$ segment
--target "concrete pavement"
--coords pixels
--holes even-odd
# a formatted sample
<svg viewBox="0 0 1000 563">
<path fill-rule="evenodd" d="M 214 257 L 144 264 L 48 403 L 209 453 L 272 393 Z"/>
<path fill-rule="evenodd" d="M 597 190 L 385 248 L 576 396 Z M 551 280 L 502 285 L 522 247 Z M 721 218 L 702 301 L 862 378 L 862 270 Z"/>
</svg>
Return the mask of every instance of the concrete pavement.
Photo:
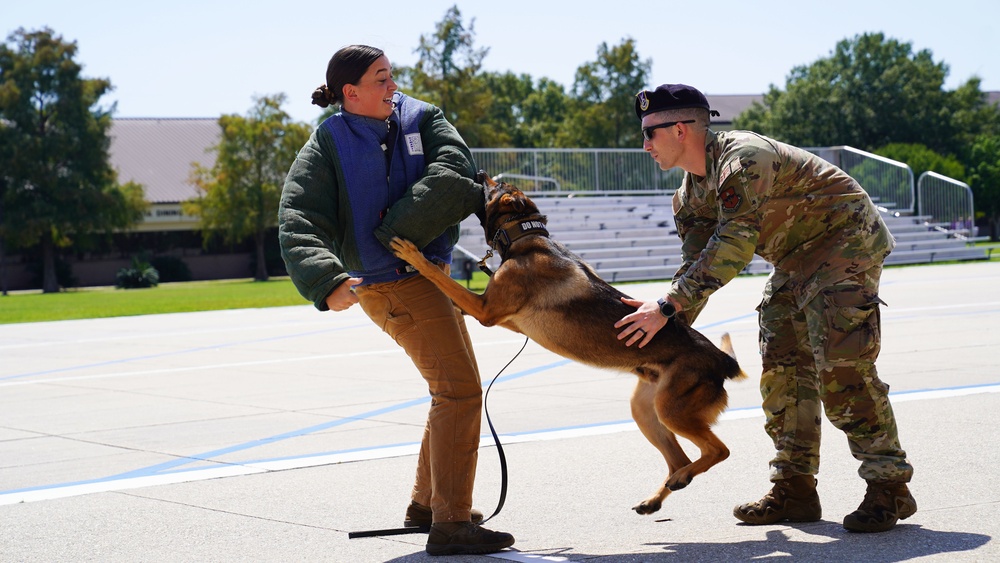
<svg viewBox="0 0 1000 563">
<path fill-rule="evenodd" d="M 404 355 L 356 307 L 343 314 L 320 313 L 305 304 L 293 307 L 0 326 L 0 561 L 425 561 L 423 534 L 348 540 L 348 532 L 401 525 L 428 403 L 424 384 Z M 512 550 L 491 556 L 453 557 L 448 561 L 821 561 L 999 561 L 1000 453 L 996 440 L 1000 384 L 1000 264 L 982 262 L 887 269 L 882 280 L 884 348 L 878 364 L 882 378 L 890 384 L 902 442 L 917 471 L 911 484 L 920 511 L 888 534 L 848 534 L 839 524 L 865 493 L 843 436 L 826 422 L 819 484 L 825 519 L 818 523 L 753 527 L 738 524 L 731 514 L 733 505 L 758 498 L 768 489 L 767 462 L 772 453 L 759 405 L 755 310 L 765 278 L 740 277 L 714 296 L 696 326 L 713 340 L 729 331 L 749 380 L 729 385 L 730 405 L 716 429 L 732 451 L 731 457 L 668 498 L 659 513 L 640 517 L 629 508 L 650 494 L 667 474 L 664 462 L 630 422 L 628 401 L 635 377 L 580 366 L 529 343 L 493 386 L 486 405 L 505 447 L 510 485 L 504 509 L 486 526 L 510 532 L 518 539 Z M 470 325 L 485 384 L 516 354 L 525 339 L 501 328 L 483 328 L 473 321 Z M 497 453 L 484 421 L 476 495 L 476 506 L 489 515 L 497 504 L 500 480 Z M 625 292 L 644 298 L 661 294 L 662 282 L 624 285 Z"/>
</svg>

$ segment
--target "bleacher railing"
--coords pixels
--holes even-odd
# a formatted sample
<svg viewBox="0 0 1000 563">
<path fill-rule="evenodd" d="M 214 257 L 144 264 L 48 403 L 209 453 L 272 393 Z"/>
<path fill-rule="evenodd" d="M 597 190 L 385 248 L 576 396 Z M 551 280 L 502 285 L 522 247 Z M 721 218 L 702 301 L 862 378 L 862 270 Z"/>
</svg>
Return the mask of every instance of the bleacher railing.
<svg viewBox="0 0 1000 563">
<path fill-rule="evenodd" d="M 941 229 L 951 231 L 958 238 L 974 238 L 977 234 L 974 218 L 973 194 L 969 185 L 959 181 L 928 170 L 921 174 L 917 182 L 918 210 L 919 215 L 933 217 L 934 222 L 942 223 Z"/>
<path fill-rule="evenodd" d="M 880 206 L 898 214 L 913 214 L 915 202 L 914 178 L 912 170 L 907 164 L 847 146 L 834 146 L 836 147 L 812 148 L 806 149 L 842 169 L 859 182 L 873 200 Z"/>
<path fill-rule="evenodd" d="M 679 169 L 663 171 L 643 149 L 491 149 L 479 148 L 472 150 L 478 168 L 484 170 L 493 177 L 501 176 L 529 195 L 593 194 L 598 195 L 611 195 L 631 193 L 672 193 L 680 184 L 684 172 Z"/>
<path fill-rule="evenodd" d="M 680 186 L 684 172 L 678 168 L 662 171 L 653 159 L 642 149 L 493 149 L 479 148 L 472 150 L 477 166 L 494 177 L 501 176 L 509 179 L 523 191 L 533 195 L 587 194 L 659 193 L 670 194 Z M 906 164 L 846 146 L 807 149 L 844 170 L 858 181 L 878 204 L 900 214 L 913 214 L 915 188 L 912 170 Z"/>
</svg>

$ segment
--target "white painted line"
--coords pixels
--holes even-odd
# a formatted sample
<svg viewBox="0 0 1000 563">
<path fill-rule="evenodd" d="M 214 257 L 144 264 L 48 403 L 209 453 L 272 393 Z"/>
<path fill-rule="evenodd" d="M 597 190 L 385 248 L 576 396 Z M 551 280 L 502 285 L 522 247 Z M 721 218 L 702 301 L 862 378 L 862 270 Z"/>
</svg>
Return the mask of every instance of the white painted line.
<svg viewBox="0 0 1000 563">
<path fill-rule="evenodd" d="M 531 554 L 514 551 L 508 551 L 485 555 L 488 557 L 512 561 L 525 562 L 536 562 L 540 561 L 547 562 L 565 562 L 570 561 L 567 557 L 559 556 L 548 556 Z"/>
<path fill-rule="evenodd" d="M 91 483 L 55 487 L 0 495 L 0 505 L 6 505 L 64 498 L 89 494 L 132 489 L 153 486 L 206 480 L 219 478 L 245 475 L 264 472 L 264 470 L 242 466 L 223 466 L 204 469 L 187 471 L 162 475 L 137 477 L 117 480 L 102 480 Z"/>
<path fill-rule="evenodd" d="M 205 480 L 352 462 L 389 458 L 418 454 L 419 444 L 406 444 L 380 448 L 372 448 L 334 454 L 327 454 L 189 470 L 157 475 L 117 479 L 110 479 L 75 485 L 55 486 L 28 491 L 0 494 L 0 506 L 14 504 L 71 497 L 94 493 L 125 490 L 153 486 Z M 601 435 L 637 430 L 635 423 L 630 421 L 596 425 L 569 429 L 546 430 L 521 434 L 501 435 L 502 444 L 513 444 Z M 1000 393 L 1000 384 L 950 389 L 932 390 L 895 394 L 891 396 L 892 403 L 948 398 L 985 393 Z M 736 420 L 763 416 L 763 411 L 757 407 L 723 412 L 719 420 Z M 563 561 L 566 559 L 542 559 L 538 556 L 518 553 L 516 561 Z M 493 444 L 484 442 L 484 447 L 489 447 Z"/>
</svg>

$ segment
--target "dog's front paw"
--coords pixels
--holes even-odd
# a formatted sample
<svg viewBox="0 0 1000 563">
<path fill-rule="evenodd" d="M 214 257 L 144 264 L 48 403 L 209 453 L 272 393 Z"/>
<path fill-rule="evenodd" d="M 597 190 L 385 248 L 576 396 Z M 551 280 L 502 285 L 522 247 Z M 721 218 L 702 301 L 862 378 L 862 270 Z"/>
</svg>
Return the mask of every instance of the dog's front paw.
<svg viewBox="0 0 1000 563">
<path fill-rule="evenodd" d="M 410 241 L 396 237 L 393 237 L 390 242 L 394 254 L 399 258 L 403 259 L 409 263 L 413 264 L 413 259 L 417 256 L 422 256 L 416 246 Z"/>
</svg>

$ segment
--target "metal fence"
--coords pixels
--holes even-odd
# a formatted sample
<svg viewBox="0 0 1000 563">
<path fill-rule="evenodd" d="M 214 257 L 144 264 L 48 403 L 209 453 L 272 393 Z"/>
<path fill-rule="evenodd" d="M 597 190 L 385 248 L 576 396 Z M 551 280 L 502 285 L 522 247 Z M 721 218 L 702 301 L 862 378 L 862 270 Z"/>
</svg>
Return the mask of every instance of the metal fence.
<svg viewBox="0 0 1000 563">
<path fill-rule="evenodd" d="M 643 149 L 490 149 L 472 149 L 478 167 L 492 176 L 508 179 L 523 191 L 538 195 L 580 194 L 671 193 L 679 186 L 683 177 L 683 171 L 677 168 L 663 172 Z M 915 205 L 913 172 L 906 164 L 846 146 L 805 149 L 840 167 L 859 181 L 876 203 L 898 213 L 912 214 Z"/>
<path fill-rule="evenodd" d="M 472 149 L 477 166 L 492 176 L 509 180 L 523 191 L 538 195 L 585 194 L 605 195 L 631 193 L 671 193 L 679 187 L 684 172 L 678 168 L 663 172 L 643 149 Z"/>
<path fill-rule="evenodd" d="M 912 214 L 914 210 L 915 198 L 913 173 L 909 166 L 903 163 L 847 146 L 837 146 L 822 148 L 810 148 L 806 149 L 842 169 L 859 182 L 873 200 L 881 207 L 902 214 Z"/>
<path fill-rule="evenodd" d="M 977 234 L 977 230 L 974 220 L 974 210 L 972 189 L 966 183 L 929 171 L 922 173 L 917 182 L 918 206 L 918 214 L 922 216 L 931 216 L 935 222 L 941 223 L 941 229 L 953 232 L 956 237 L 974 238 Z"/>
</svg>

